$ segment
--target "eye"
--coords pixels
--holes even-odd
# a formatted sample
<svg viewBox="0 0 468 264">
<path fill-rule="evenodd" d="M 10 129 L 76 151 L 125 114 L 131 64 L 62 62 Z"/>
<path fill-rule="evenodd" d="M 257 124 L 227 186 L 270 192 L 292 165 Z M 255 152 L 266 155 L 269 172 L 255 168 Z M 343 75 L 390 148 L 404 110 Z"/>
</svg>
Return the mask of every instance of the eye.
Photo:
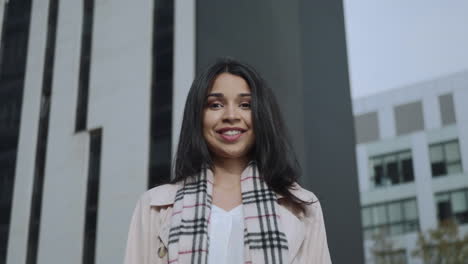
<svg viewBox="0 0 468 264">
<path fill-rule="evenodd" d="M 251 108 L 251 104 L 249 103 L 243 103 L 239 105 L 243 108 L 247 108 L 250 109 Z"/>
<path fill-rule="evenodd" d="M 218 103 L 210 103 L 208 104 L 209 108 L 216 109 L 221 108 L 222 106 L 222 104 Z"/>
</svg>

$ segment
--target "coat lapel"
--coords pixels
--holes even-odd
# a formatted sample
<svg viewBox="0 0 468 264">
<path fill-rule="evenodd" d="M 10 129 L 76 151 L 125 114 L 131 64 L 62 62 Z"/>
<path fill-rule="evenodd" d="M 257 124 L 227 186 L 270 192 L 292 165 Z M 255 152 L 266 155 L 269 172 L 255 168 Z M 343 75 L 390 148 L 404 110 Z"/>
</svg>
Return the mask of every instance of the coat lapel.
<svg viewBox="0 0 468 264">
<path fill-rule="evenodd" d="M 159 216 L 161 220 L 157 221 L 162 225 L 159 228 L 158 237 L 167 249 L 168 244 L 169 232 L 171 223 L 170 220 L 172 211 L 172 207 L 179 184 L 168 184 L 162 185 L 151 189 L 151 207 L 161 207 L 160 210 L 164 210 L 159 212 Z"/>
<path fill-rule="evenodd" d="M 164 220 L 162 222 L 158 236 L 161 241 L 166 248 L 168 247 L 168 242 L 170 227 L 170 216 L 172 212 L 172 210 L 168 209 L 165 210 L 165 214 L 166 215 L 162 216 Z"/>
<path fill-rule="evenodd" d="M 297 254 L 300 248 L 305 237 L 305 233 L 304 232 L 305 228 L 303 222 L 295 215 L 283 206 L 279 206 L 280 210 L 281 220 L 283 232 L 284 232 L 286 236 L 288 241 L 289 259 L 289 263 L 291 263 Z"/>
</svg>

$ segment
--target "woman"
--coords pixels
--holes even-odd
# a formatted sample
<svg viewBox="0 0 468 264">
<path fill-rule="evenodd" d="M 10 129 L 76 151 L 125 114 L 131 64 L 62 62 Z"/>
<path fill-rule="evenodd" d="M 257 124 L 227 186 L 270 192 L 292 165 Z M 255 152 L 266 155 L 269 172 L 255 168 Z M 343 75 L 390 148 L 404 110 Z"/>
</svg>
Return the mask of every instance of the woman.
<svg viewBox="0 0 468 264">
<path fill-rule="evenodd" d="M 193 83 L 186 102 L 182 126 L 175 163 L 175 176 L 172 183 L 156 187 L 143 194 L 138 203 L 133 215 L 128 238 L 125 264 L 178 263 L 331 263 L 327 243 L 321 207 L 314 194 L 300 187 L 297 183 L 300 168 L 286 137 L 285 129 L 277 103 L 272 92 L 254 69 L 250 66 L 231 59 L 222 59 L 201 73 Z"/>
</svg>

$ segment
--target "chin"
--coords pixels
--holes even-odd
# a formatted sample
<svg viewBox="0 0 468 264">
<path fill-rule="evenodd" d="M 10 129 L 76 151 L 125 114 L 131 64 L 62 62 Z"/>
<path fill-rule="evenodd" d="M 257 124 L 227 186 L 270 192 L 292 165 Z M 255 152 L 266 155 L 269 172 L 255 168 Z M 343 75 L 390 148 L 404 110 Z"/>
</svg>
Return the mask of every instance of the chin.
<svg viewBox="0 0 468 264">
<path fill-rule="evenodd" d="M 248 157 L 251 153 L 253 149 L 253 144 L 252 146 L 249 144 L 245 144 L 245 143 L 240 146 L 221 144 L 214 142 L 216 144 L 210 144 L 209 140 L 208 142 L 208 150 L 209 148 L 211 154 L 214 156 L 226 159 L 235 159 L 244 158 Z"/>
<path fill-rule="evenodd" d="M 249 156 L 249 152 L 243 151 L 237 151 L 227 152 L 223 151 L 222 153 L 216 153 L 216 155 L 224 158 L 231 159 L 236 159 L 245 158 Z"/>
</svg>

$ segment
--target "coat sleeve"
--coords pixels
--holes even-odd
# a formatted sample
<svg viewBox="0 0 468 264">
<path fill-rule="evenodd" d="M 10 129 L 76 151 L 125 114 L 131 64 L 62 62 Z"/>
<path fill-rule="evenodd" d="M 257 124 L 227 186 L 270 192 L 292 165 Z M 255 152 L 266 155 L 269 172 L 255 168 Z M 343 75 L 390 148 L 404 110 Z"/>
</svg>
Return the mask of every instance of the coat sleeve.
<svg viewBox="0 0 468 264">
<path fill-rule="evenodd" d="M 305 263 L 322 264 L 327 264 L 331 263 L 331 260 L 328 246 L 325 226 L 324 219 L 321 206 L 319 201 L 315 199 L 317 201 L 307 207 L 307 215 L 305 219 L 306 230 L 306 234 L 302 252 L 306 255 Z"/>
<path fill-rule="evenodd" d="M 150 262 L 149 248 L 150 240 L 150 216 L 149 197 L 146 193 L 141 196 L 134 210 L 129 229 L 124 262 L 126 264 L 149 264 Z"/>
</svg>

